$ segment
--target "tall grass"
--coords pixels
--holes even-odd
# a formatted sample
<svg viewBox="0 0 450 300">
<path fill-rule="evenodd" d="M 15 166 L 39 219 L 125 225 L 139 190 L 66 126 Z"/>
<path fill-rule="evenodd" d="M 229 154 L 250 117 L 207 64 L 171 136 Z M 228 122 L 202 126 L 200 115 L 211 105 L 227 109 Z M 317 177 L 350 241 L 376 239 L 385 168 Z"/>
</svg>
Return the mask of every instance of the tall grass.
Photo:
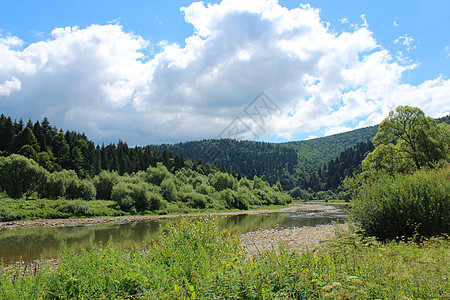
<svg viewBox="0 0 450 300">
<path fill-rule="evenodd" d="M 291 253 L 283 246 L 279 254 L 267 252 L 251 260 L 245 260 L 245 250 L 239 243 L 238 236 L 219 230 L 214 219 L 184 220 L 179 224 L 168 227 L 160 241 L 149 245 L 143 250 L 136 249 L 125 251 L 114 245 L 97 246 L 92 250 L 79 252 L 66 248 L 62 251 L 58 269 L 53 271 L 44 269 L 36 274 L 30 272 L 22 276 L 16 271 L 3 271 L 0 277 L 0 298 L 7 299 L 317 299 L 444 299 L 450 297 L 449 275 L 450 257 L 450 242 L 445 238 L 425 240 L 420 244 L 400 242 L 382 243 L 345 232 L 322 250 L 308 253 Z"/>
</svg>

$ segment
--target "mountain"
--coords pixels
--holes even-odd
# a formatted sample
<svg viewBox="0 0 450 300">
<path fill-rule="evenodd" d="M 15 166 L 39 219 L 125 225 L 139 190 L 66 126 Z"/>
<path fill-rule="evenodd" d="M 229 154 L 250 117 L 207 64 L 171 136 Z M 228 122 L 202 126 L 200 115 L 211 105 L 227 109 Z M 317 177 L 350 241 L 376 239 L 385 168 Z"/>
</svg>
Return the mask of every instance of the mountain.
<svg viewBox="0 0 450 300">
<path fill-rule="evenodd" d="M 319 169 L 324 164 L 338 156 L 343 151 L 359 142 L 365 142 L 372 139 L 378 130 L 378 125 L 316 139 L 295 142 L 279 143 L 273 143 L 250 141 L 240 141 L 228 139 L 219 140 L 215 139 L 187 142 L 174 144 L 152 145 L 151 148 L 157 152 L 161 152 L 166 149 L 173 153 L 194 161 L 198 160 L 213 163 L 222 168 L 251 178 L 256 175 L 273 184 L 280 181 L 284 189 L 291 189 L 296 186 L 304 184 L 309 178 L 309 174 Z"/>
</svg>

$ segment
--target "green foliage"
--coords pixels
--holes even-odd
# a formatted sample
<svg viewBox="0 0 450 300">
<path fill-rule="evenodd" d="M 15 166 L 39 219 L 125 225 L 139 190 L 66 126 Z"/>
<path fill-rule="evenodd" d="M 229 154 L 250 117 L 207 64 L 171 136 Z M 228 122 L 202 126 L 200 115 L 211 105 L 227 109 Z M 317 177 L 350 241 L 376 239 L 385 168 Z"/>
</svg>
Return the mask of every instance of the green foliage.
<svg viewBox="0 0 450 300">
<path fill-rule="evenodd" d="M 134 199 L 131 196 L 131 190 L 132 184 L 123 182 L 119 183 L 113 187 L 111 194 L 111 200 L 115 201 L 117 203 L 121 210 L 126 211 L 130 211 L 131 208 L 134 207 L 135 203 Z"/>
<path fill-rule="evenodd" d="M 163 198 L 158 192 L 153 190 L 149 190 L 148 186 L 144 184 L 133 184 L 131 191 L 131 196 L 135 202 L 135 206 L 138 211 L 144 211 L 148 210 L 152 211 L 159 210 L 162 204 Z"/>
<path fill-rule="evenodd" d="M 68 199 L 79 199 L 90 200 L 94 199 L 96 195 L 96 191 L 93 183 L 86 179 L 80 180 L 77 175 L 73 170 L 69 171 L 64 171 L 68 173 L 68 177 L 67 175 L 68 183 L 65 195 Z"/>
<path fill-rule="evenodd" d="M 60 211 L 68 214 L 72 216 L 90 216 L 93 214 L 92 213 L 87 202 L 79 200 L 75 200 L 71 201 L 67 201 L 64 205 L 59 208 Z"/>
<path fill-rule="evenodd" d="M 217 191 L 221 191 L 227 189 L 234 189 L 235 186 L 237 182 L 233 176 L 229 174 L 220 172 L 218 172 L 211 178 L 210 182 L 211 186 L 213 186 Z"/>
<path fill-rule="evenodd" d="M 35 161 L 37 161 L 37 154 L 34 148 L 30 145 L 25 145 L 20 148 L 20 150 L 16 153 L 18 154 L 31 159 Z"/>
<path fill-rule="evenodd" d="M 379 130 L 373 141 L 375 149 L 363 162 L 363 169 L 384 170 L 390 174 L 398 172 L 404 173 L 426 167 L 432 167 L 440 160 L 448 160 L 449 156 L 448 147 L 450 139 L 450 131 L 448 124 L 442 123 L 438 126 L 432 118 L 426 116 L 420 108 L 405 106 L 398 106 L 395 111 L 391 111 L 389 115 L 380 125 Z"/>
<path fill-rule="evenodd" d="M 146 171 L 146 181 L 155 185 L 161 185 L 162 181 L 167 177 L 170 177 L 170 173 L 166 167 L 161 163 L 157 163 L 157 167 L 149 167 Z"/>
<path fill-rule="evenodd" d="M 381 240 L 418 236 L 430 236 L 442 234 L 450 234 L 450 168 L 437 170 L 424 170 L 410 174 L 393 176 L 378 174 L 372 179 L 368 178 L 358 190 L 352 202 L 351 214 L 367 235 L 375 236 Z"/>
<path fill-rule="evenodd" d="M 164 198 L 165 199 L 170 202 L 173 202 L 177 200 L 177 191 L 174 179 L 172 178 L 165 178 L 161 183 L 161 191 Z"/>
<path fill-rule="evenodd" d="M 77 252 L 73 249 L 64 248 L 60 255 L 57 269 L 52 271 L 44 268 L 35 274 L 31 269 L 20 277 L 17 270 L 2 270 L 0 277 L 0 297 L 6 299 L 21 299 L 25 298 L 50 299 L 399 299 L 446 299 L 450 297 L 448 277 L 448 266 L 450 262 L 450 242 L 444 238 L 424 240 L 420 244 L 399 242 L 382 243 L 345 232 L 321 249 L 313 252 L 293 253 L 281 245 L 279 254 L 272 251 L 261 253 L 253 259 L 246 259 L 244 249 L 240 244 L 238 236 L 219 230 L 214 220 L 204 219 L 184 220 L 179 224 L 168 227 L 159 241 L 142 250 L 137 249 L 123 250 L 114 245 L 95 246 L 89 251 Z"/>
<path fill-rule="evenodd" d="M 0 221 L 11 221 L 20 220 L 43 219 L 66 218 L 76 216 L 114 216 L 123 215 L 123 212 L 115 209 L 116 203 L 112 201 L 103 201 L 95 200 L 91 201 L 58 199 L 58 200 L 39 199 L 33 200 L 2 198 L 0 201 Z"/>
<path fill-rule="evenodd" d="M 117 172 L 113 172 L 102 170 L 100 174 L 95 177 L 93 181 L 97 192 L 97 199 L 110 200 L 113 187 L 119 182 L 119 176 Z"/>
<path fill-rule="evenodd" d="M 143 183 L 131 183 L 121 182 L 116 185 L 113 188 L 111 195 L 112 200 L 117 202 L 122 211 L 132 211 L 144 212 L 148 210 L 153 211 L 158 210 L 162 208 L 163 198 L 158 192 L 152 189 L 150 185 Z"/>
<path fill-rule="evenodd" d="M 74 175 L 68 171 L 64 170 L 65 171 L 51 173 L 48 177 L 46 186 L 43 192 L 43 196 L 50 199 L 56 199 L 60 197 L 64 197 L 66 195 L 66 191 L 69 185 L 70 177 Z"/>
<path fill-rule="evenodd" d="M 35 192 L 37 192 L 44 184 L 48 175 L 46 171 L 35 162 L 32 160 L 19 155 L 13 154 L 8 157 L 0 157 L 0 189 L 6 192 L 11 198 L 20 198 L 25 194 L 28 196 Z"/>
</svg>

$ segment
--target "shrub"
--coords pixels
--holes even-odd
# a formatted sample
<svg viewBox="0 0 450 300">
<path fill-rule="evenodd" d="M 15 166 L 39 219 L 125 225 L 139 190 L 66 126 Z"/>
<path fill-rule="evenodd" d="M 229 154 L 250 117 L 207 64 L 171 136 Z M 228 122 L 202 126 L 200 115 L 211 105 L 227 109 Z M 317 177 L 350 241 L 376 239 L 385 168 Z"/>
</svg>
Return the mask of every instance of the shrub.
<svg viewBox="0 0 450 300">
<path fill-rule="evenodd" d="M 88 205 L 85 201 L 78 200 L 74 200 L 72 201 L 68 201 L 66 202 L 57 209 L 63 213 L 67 213 L 71 215 L 80 216 L 87 216 L 92 215 L 92 213 Z"/>
<path fill-rule="evenodd" d="M 65 170 L 60 173 L 65 173 L 66 178 L 68 182 L 67 181 L 67 186 L 65 196 L 69 199 L 77 199 L 90 200 L 94 199 L 96 195 L 96 191 L 94 185 L 90 181 L 86 179 L 80 180 L 76 174 L 74 170 Z"/>
<path fill-rule="evenodd" d="M 161 191 L 164 197 L 167 201 L 172 202 L 176 201 L 177 195 L 177 191 L 175 183 L 173 178 L 165 178 L 161 183 Z"/>
<path fill-rule="evenodd" d="M 237 183 L 235 178 L 229 174 L 220 172 L 218 172 L 211 178 L 210 183 L 217 191 L 221 191 L 227 189 L 233 189 L 236 184 Z"/>
<path fill-rule="evenodd" d="M 90 181 L 86 179 L 84 179 L 80 181 L 79 196 L 78 198 L 85 200 L 91 200 L 95 199 L 96 195 L 96 190 L 94 184 Z"/>
<path fill-rule="evenodd" d="M 207 197 L 201 194 L 197 193 L 193 193 L 192 196 L 192 202 L 191 206 L 195 208 L 200 208 L 202 209 L 206 207 L 208 203 L 208 201 Z"/>
<path fill-rule="evenodd" d="M 97 191 L 97 199 L 110 200 L 113 187 L 118 183 L 120 178 L 117 172 L 103 171 L 101 173 L 94 178 L 94 184 Z"/>
<path fill-rule="evenodd" d="M 17 213 L 16 213 L 10 209 L 6 208 L 0 207 L 0 222 L 4 222 L 17 220 L 18 218 Z"/>
<path fill-rule="evenodd" d="M 219 199 L 225 204 L 226 208 L 231 209 L 231 208 L 244 209 L 248 209 L 249 207 L 249 202 L 247 197 L 242 194 L 239 195 L 234 191 L 230 189 L 226 189 L 220 192 L 219 193 Z"/>
<path fill-rule="evenodd" d="M 130 184 L 122 182 L 114 186 L 111 193 L 111 199 L 117 203 L 121 210 L 125 211 L 129 211 L 133 206 L 134 208 L 134 199 L 132 199 L 130 195 L 131 189 L 131 184 Z"/>
<path fill-rule="evenodd" d="M 167 177 L 171 177 L 172 175 L 162 163 L 158 162 L 156 167 L 149 167 L 146 171 L 146 181 L 155 185 L 161 185 L 161 182 Z"/>
<path fill-rule="evenodd" d="M 211 186 L 205 183 L 200 183 L 202 184 L 197 185 L 195 189 L 197 193 L 199 193 L 205 195 L 210 195 L 214 193 L 215 191 L 215 189 Z"/>
<path fill-rule="evenodd" d="M 375 236 L 382 240 L 404 237 L 412 237 L 417 234 L 421 236 L 430 236 L 450 233 L 450 168 L 444 169 L 419 171 L 412 174 L 391 176 L 381 175 L 375 180 L 365 183 L 357 193 L 352 205 L 351 215 L 359 224 L 366 234 Z"/>
<path fill-rule="evenodd" d="M 163 198 L 158 192 L 154 191 L 150 191 L 148 195 L 148 209 L 153 211 L 155 210 L 159 210 L 164 208 L 165 202 Z"/>
<path fill-rule="evenodd" d="M 69 184 L 69 176 L 68 172 L 64 170 L 65 171 L 51 173 L 48 177 L 45 190 L 43 192 L 44 197 L 51 199 L 56 199 L 60 197 L 62 197 L 66 194 L 66 190 Z"/>
<path fill-rule="evenodd" d="M 15 154 L 13 154 L 8 157 L 0 157 L 0 189 L 5 191 L 11 198 L 20 198 L 25 194 L 28 196 L 40 189 L 46 181 L 48 174 L 48 172 L 34 161 L 28 158 Z"/>
</svg>

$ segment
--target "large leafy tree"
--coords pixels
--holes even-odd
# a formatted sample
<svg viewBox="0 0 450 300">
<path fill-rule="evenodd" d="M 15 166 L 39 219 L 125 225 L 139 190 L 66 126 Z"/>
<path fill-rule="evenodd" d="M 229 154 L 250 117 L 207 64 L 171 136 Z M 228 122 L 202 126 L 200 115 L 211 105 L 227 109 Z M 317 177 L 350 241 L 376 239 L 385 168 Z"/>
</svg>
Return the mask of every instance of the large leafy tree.
<svg viewBox="0 0 450 300">
<path fill-rule="evenodd" d="M 28 196 L 37 191 L 43 186 L 47 179 L 48 173 L 45 169 L 32 160 L 17 154 L 13 154 L 8 157 L 0 157 L 0 189 L 6 192 L 11 198 L 20 198 L 25 194 Z"/>
<path fill-rule="evenodd" d="M 363 170 L 383 170 L 392 174 L 398 172 L 404 173 L 412 170 L 416 170 L 426 167 L 433 167 L 439 160 L 448 160 L 449 156 L 449 146 L 450 134 L 449 125 L 444 123 L 437 125 L 434 119 L 425 116 L 424 112 L 420 109 L 416 107 L 404 106 L 399 106 L 395 110 L 390 112 L 389 116 L 381 122 L 378 132 L 373 141 L 375 149 L 363 162 Z"/>
</svg>

